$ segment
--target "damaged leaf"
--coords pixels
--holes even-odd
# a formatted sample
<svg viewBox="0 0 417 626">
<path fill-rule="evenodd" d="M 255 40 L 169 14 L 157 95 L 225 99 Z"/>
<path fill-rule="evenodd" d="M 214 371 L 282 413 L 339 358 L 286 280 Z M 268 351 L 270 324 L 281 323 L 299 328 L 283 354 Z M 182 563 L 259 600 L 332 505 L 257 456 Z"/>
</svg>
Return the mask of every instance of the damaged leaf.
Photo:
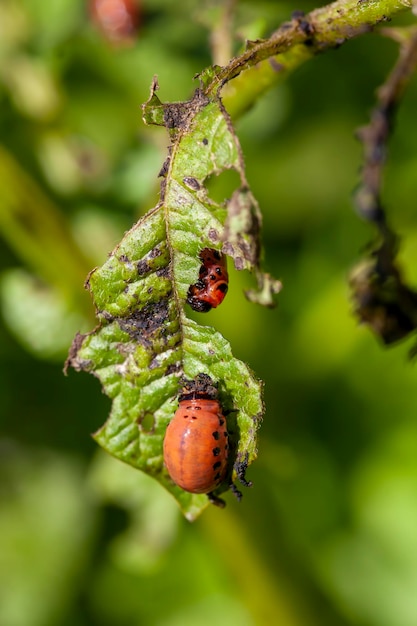
<svg viewBox="0 0 417 626">
<path fill-rule="evenodd" d="M 261 385 L 246 365 L 233 356 L 229 343 L 211 327 L 202 325 L 188 317 L 190 310 L 186 303 L 188 288 L 197 281 L 201 264 L 200 253 L 205 248 L 217 250 L 233 258 L 236 269 L 248 269 L 255 273 L 264 303 L 271 304 L 271 294 L 277 291 L 277 284 L 263 275 L 260 269 L 260 213 L 245 178 L 240 147 L 227 114 L 218 98 L 209 98 L 198 88 L 190 102 L 163 105 L 156 96 L 157 82 L 153 82 L 150 99 L 143 107 L 145 122 L 166 125 L 172 140 L 168 157 L 161 171 L 162 181 L 160 203 L 146 215 L 127 233 L 102 267 L 92 271 L 86 283 L 96 306 L 98 325 L 91 333 L 76 336 L 66 366 L 90 372 L 99 378 L 107 395 L 113 400 L 110 417 L 93 438 L 109 453 L 154 477 L 175 496 L 188 520 L 194 519 L 208 503 L 208 496 L 188 494 L 173 483 L 163 464 L 162 445 L 166 428 L 178 406 L 178 395 L 182 378 L 193 379 L 201 373 L 209 375 L 218 387 L 219 401 L 227 417 L 232 450 L 227 480 L 215 493 L 229 489 L 231 481 L 243 476 L 244 470 L 256 457 L 256 435 L 263 413 Z M 204 183 L 211 176 L 231 168 L 237 170 L 241 183 L 228 204 L 217 204 L 210 197 Z"/>
<path fill-rule="evenodd" d="M 356 314 L 363 323 L 367 324 L 385 345 L 390 345 L 405 338 L 417 329 L 417 292 L 406 285 L 398 268 L 393 263 L 389 268 L 388 272 L 382 270 L 377 257 L 363 261 L 352 271 L 349 282 L 352 293 L 352 298 Z M 416 353 L 414 348 L 412 354 Z"/>
</svg>

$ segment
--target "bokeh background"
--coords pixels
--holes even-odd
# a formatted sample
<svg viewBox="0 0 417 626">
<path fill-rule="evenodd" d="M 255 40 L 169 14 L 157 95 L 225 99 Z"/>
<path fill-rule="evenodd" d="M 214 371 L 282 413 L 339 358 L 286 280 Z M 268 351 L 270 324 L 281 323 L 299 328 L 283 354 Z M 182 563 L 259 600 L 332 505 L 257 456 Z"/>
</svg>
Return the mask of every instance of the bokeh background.
<svg viewBox="0 0 417 626">
<path fill-rule="evenodd" d="M 417 371 L 408 357 L 409 341 L 387 350 L 352 316 L 346 278 L 374 234 L 353 212 L 352 193 L 357 182 L 362 152 L 353 131 L 367 122 L 375 91 L 396 59 L 396 43 L 376 34 L 367 35 L 311 61 L 264 97 L 237 125 L 250 182 L 263 211 L 266 266 L 284 285 L 277 310 L 265 310 L 246 301 L 241 290 L 251 285 L 251 277 L 231 271 L 230 292 L 221 308 L 203 318 L 229 338 L 236 356 L 248 362 L 265 384 L 266 412 L 259 442 L 259 457 L 248 473 L 254 484 L 239 505 L 229 494 L 225 511 L 210 507 L 194 525 L 182 518 L 173 499 L 156 482 L 102 453 L 89 436 L 105 421 L 110 404 L 94 377 L 73 372 L 63 377 L 63 362 L 75 331 L 92 329 L 95 315 L 82 283 L 92 267 L 101 264 L 127 228 L 158 201 L 158 175 L 169 142 L 164 130 L 142 125 L 140 105 L 147 99 L 153 74 L 158 74 L 162 101 L 188 99 L 196 85 L 192 77 L 211 63 L 210 32 L 221 23 L 223 2 L 142 0 L 130 38 L 114 39 L 82 0 L 2 0 L 0 7 L 0 419 L 0 626 L 265 626 L 416 626 L 417 618 Z M 402 235 L 401 262 L 408 280 L 417 285 L 417 80 L 407 90 L 391 143 L 383 195 L 392 225 Z M 235 4 L 233 52 L 238 51 L 242 38 L 268 34 L 292 13 L 293 3 L 243 0 Z M 230 180 L 213 181 L 213 193 L 223 198 Z M 315 4 L 302 0 L 295 8 L 309 11 Z"/>
</svg>

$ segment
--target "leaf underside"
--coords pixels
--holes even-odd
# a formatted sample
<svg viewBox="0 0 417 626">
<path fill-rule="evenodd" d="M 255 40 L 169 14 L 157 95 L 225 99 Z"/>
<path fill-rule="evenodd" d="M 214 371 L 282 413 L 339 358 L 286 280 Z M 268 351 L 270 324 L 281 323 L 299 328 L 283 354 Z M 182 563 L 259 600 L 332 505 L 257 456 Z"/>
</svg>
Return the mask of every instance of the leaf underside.
<svg viewBox="0 0 417 626">
<path fill-rule="evenodd" d="M 153 476 L 176 498 L 185 516 L 190 520 L 195 519 L 208 503 L 208 496 L 188 493 L 173 483 L 164 467 L 162 447 L 166 427 L 176 411 L 181 377 L 193 379 L 200 373 L 207 373 L 218 385 L 220 402 L 227 417 L 232 452 L 227 480 L 215 493 L 227 490 L 243 465 L 250 464 L 256 457 L 256 435 L 263 413 L 261 384 L 246 365 L 233 356 L 229 343 L 213 328 L 199 324 L 187 316 L 188 308 L 185 304 L 189 285 L 196 283 L 201 263 L 199 254 L 203 248 L 214 248 L 233 258 L 236 269 L 247 269 L 254 272 L 258 280 L 259 294 L 251 293 L 249 297 L 267 305 L 272 305 L 272 294 L 278 291 L 280 285 L 261 273 L 259 266 L 259 210 L 246 182 L 240 148 L 229 119 L 218 98 L 207 98 L 199 88 L 191 100 L 184 103 L 162 104 L 156 96 L 157 85 L 154 80 L 149 101 L 144 106 L 144 122 L 165 125 L 172 137 L 169 155 L 160 173 L 162 179 L 160 203 L 135 224 L 113 251 L 104 265 L 92 271 L 87 282 L 97 310 L 98 326 L 92 332 L 75 338 L 66 365 L 93 373 L 101 381 L 104 391 L 112 400 L 111 412 L 105 424 L 94 435 L 95 440 L 113 456 Z M 205 184 L 208 177 L 233 168 L 239 175 L 241 183 L 227 204 L 219 205 L 209 197 Z"/>
</svg>

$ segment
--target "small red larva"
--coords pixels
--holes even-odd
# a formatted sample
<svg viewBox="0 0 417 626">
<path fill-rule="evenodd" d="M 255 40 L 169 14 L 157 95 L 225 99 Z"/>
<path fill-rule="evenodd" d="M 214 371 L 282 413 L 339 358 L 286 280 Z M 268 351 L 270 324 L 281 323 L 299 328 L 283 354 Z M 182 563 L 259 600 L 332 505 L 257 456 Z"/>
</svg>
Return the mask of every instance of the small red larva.
<svg viewBox="0 0 417 626">
<path fill-rule="evenodd" d="M 199 257 L 202 262 L 199 272 L 199 277 L 196 283 L 190 286 L 187 295 L 187 301 L 193 310 L 200 312 L 207 312 L 220 305 L 223 301 L 228 290 L 228 277 L 226 256 L 214 249 L 206 248 L 201 251 Z"/>
</svg>

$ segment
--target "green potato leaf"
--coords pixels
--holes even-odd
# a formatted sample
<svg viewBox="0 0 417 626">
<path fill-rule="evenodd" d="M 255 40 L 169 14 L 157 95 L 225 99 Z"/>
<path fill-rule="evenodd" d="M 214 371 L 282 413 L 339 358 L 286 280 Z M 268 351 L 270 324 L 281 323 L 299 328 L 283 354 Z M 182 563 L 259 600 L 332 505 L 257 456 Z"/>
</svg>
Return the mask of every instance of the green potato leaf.
<svg viewBox="0 0 417 626">
<path fill-rule="evenodd" d="M 257 276 L 260 293 L 259 302 L 269 305 L 280 284 L 260 272 L 260 213 L 245 178 L 240 147 L 227 114 L 218 98 L 207 98 L 199 88 L 189 102 L 163 105 L 156 96 L 157 85 L 154 80 L 149 101 L 144 106 L 144 122 L 166 125 L 172 140 L 169 155 L 161 171 L 162 181 L 160 203 L 136 223 L 113 251 L 104 265 L 90 272 L 87 283 L 95 304 L 99 324 L 92 332 L 75 337 L 66 365 L 93 373 L 101 381 L 104 391 L 113 401 L 110 416 L 93 438 L 112 455 L 156 478 L 177 500 L 185 516 L 193 521 L 209 502 L 207 496 L 188 493 L 173 483 L 164 466 L 162 448 L 165 431 L 178 406 L 178 397 L 182 378 L 193 379 L 200 373 L 208 374 L 218 386 L 219 400 L 227 418 L 232 451 L 227 481 L 216 490 L 216 494 L 228 489 L 233 481 L 242 477 L 246 468 L 257 456 L 256 435 L 263 414 L 262 385 L 246 365 L 233 356 L 229 342 L 211 327 L 200 324 L 188 317 L 187 290 L 198 278 L 201 261 L 198 256 L 204 247 L 219 250 L 233 259 L 236 269 L 249 269 Z M 241 184 L 227 204 L 220 205 L 211 199 L 204 184 L 209 176 L 220 173 L 231 167 L 239 173 Z M 249 297 L 256 300 L 258 295 L 254 292 Z"/>
</svg>

